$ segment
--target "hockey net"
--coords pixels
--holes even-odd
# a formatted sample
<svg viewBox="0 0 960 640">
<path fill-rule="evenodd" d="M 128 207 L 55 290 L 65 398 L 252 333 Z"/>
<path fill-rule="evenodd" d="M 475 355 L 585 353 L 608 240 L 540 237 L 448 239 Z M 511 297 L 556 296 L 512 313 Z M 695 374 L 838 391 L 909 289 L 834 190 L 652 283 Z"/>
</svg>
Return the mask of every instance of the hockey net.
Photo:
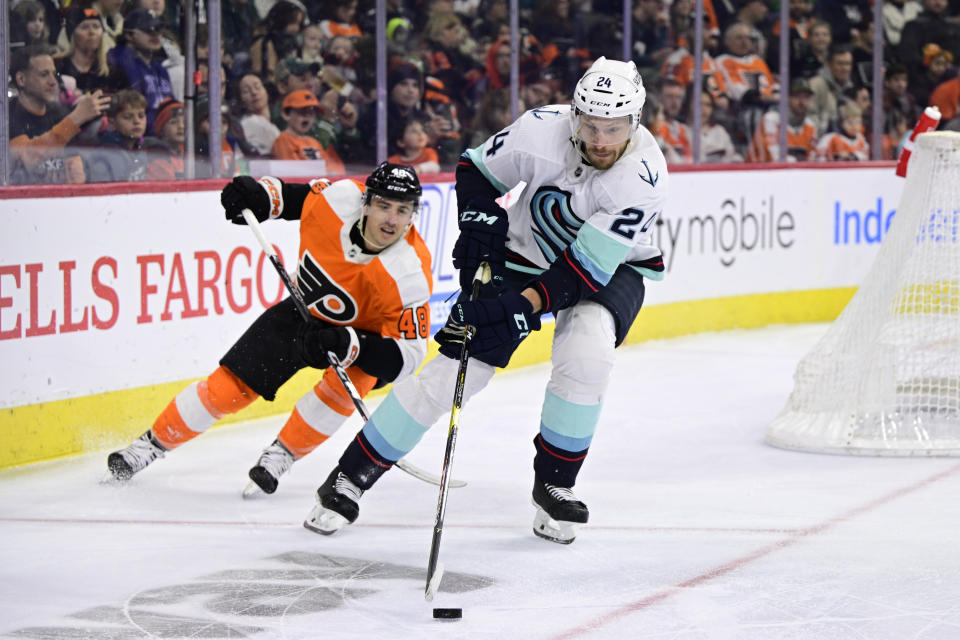
<svg viewBox="0 0 960 640">
<path fill-rule="evenodd" d="M 898 210 L 869 272 L 850 303 L 799 365 L 794 376 L 795 386 L 784 410 L 768 427 L 765 441 L 775 446 L 808 451 L 853 454 L 911 456 L 960 455 L 960 133 L 939 132 L 919 135 Z"/>
</svg>

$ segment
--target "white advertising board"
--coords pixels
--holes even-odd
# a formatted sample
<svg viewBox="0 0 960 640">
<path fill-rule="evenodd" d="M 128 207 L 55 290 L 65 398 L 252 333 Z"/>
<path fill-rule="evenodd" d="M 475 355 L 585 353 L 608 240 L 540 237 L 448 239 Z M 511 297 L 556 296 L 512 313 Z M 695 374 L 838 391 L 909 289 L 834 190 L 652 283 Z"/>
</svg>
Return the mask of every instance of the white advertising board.
<svg viewBox="0 0 960 640">
<path fill-rule="evenodd" d="M 0 245 L 0 358 L 3 362 L 1 409 L 204 376 L 215 368 L 223 353 L 263 309 L 283 297 L 282 285 L 247 228 L 225 222 L 216 192 L 181 193 L 0 200 L 4 232 Z M 902 183 L 889 169 L 868 169 L 681 172 L 672 175 L 670 203 L 656 229 L 667 267 L 666 281 L 649 285 L 646 305 L 759 293 L 853 286 L 863 278 L 899 199 Z M 431 302 L 434 330 L 442 323 L 458 285 L 450 254 L 457 232 L 453 183 L 424 184 L 423 209 L 417 224 L 433 255 L 434 294 Z M 264 231 L 288 261 L 296 259 L 298 224 L 280 220 L 264 224 Z"/>
</svg>

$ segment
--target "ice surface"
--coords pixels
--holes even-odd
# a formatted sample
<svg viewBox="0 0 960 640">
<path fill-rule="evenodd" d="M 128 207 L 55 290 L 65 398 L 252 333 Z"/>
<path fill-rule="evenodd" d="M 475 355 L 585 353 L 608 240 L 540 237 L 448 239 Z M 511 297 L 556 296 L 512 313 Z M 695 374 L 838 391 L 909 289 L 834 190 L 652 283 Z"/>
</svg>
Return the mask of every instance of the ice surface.
<svg viewBox="0 0 960 640">
<path fill-rule="evenodd" d="M 423 601 L 425 569 L 437 496 L 436 489 L 394 469 L 363 498 L 358 522 L 329 538 L 301 528 L 314 493 L 360 424 L 356 418 L 282 479 L 275 496 L 241 500 L 247 470 L 280 427 L 282 417 L 216 429 L 155 463 L 123 488 L 101 485 L 107 452 L 0 472 L 0 636 L 14 638 L 494 638 L 805 639 L 960 639 L 960 466 L 956 459 L 889 459 L 803 454 L 764 446 L 764 428 L 785 404 L 795 364 L 826 328 L 821 324 L 702 335 L 621 348 L 606 408 L 576 491 L 591 507 L 591 520 L 571 546 L 554 545 L 531 534 L 532 443 L 548 369 L 544 365 L 502 374 L 464 409 L 453 472 L 470 485 L 451 492 L 440 555 L 447 571 L 434 603 Z M 447 431 L 443 419 L 408 458 L 415 464 L 438 473 Z M 432 607 L 463 607 L 461 621 L 434 621 Z"/>
</svg>

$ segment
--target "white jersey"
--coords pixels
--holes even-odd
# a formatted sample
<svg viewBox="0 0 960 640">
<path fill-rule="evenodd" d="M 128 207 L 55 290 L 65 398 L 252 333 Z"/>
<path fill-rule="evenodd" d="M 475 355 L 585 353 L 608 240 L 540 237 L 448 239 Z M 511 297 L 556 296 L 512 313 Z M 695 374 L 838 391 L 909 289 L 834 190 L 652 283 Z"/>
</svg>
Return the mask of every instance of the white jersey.
<svg viewBox="0 0 960 640">
<path fill-rule="evenodd" d="M 654 137 L 642 125 L 634 134 L 623 156 L 610 169 L 598 170 L 585 163 L 571 141 L 570 105 L 552 105 L 528 111 L 509 126 L 491 137 L 481 146 L 467 151 L 468 157 L 488 180 L 504 194 L 521 181 L 528 183 L 514 206 L 508 210 L 508 267 L 537 273 L 546 268 L 569 246 L 581 264 L 599 281 L 605 284 L 619 265 L 626 262 L 647 264 L 633 266 L 646 277 L 656 280 L 663 279 L 662 256 L 652 237 L 653 223 L 661 213 L 667 196 L 668 174 L 665 159 Z M 510 259 L 510 253 L 518 255 L 531 264 L 524 265 Z M 658 263 L 658 269 L 647 268 Z"/>
</svg>

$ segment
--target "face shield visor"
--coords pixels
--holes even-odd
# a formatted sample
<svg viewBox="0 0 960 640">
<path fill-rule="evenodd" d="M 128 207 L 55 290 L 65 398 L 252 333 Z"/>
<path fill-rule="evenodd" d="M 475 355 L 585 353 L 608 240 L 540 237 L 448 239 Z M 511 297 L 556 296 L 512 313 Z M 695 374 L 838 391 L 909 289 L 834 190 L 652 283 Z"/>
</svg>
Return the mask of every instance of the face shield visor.
<svg viewBox="0 0 960 640">
<path fill-rule="evenodd" d="M 625 116 L 614 118 L 604 118 L 588 115 L 581 112 L 574 117 L 574 140 L 587 146 L 614 147 L 622 145 L 630 139 L 635 129 L 633 125 L 631 116 Z"/>
</svg>

